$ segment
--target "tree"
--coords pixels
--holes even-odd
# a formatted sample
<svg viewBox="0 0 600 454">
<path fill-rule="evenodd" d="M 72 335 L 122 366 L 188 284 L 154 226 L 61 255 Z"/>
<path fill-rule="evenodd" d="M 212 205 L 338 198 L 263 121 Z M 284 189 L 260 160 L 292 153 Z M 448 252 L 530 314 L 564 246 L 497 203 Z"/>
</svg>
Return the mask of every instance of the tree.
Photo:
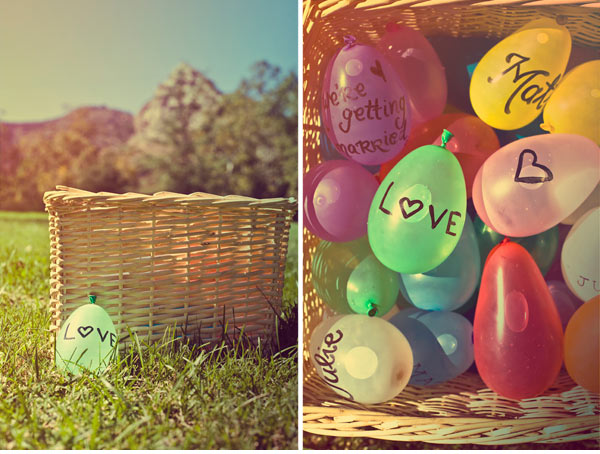
<svg viewBox="0 0 600 454">
<path fill-rule="evenodd" d="M 264 61 L 255 65 L 251 78 L 242 81 L 235 93 L 215 96 L 215 87 L 196 71 L 196 80 L 184 75 L 191 70 L 185 66 L 158 90 L 160 104 L 168 107 L 166 113 L 160 112 L 161 121 L 156 124 L 149 149 L 139 161 L 143 176 L 142 192 L 153 192 L 157 190 L 168 190 L 184 193 L 200 191 L 224 195 L 235 194 L 257 197 L 269 197 L 295 195 L 297 191 L 297 76 L 292 73 L 284 77 L 279 70 Z"/>
</svg>

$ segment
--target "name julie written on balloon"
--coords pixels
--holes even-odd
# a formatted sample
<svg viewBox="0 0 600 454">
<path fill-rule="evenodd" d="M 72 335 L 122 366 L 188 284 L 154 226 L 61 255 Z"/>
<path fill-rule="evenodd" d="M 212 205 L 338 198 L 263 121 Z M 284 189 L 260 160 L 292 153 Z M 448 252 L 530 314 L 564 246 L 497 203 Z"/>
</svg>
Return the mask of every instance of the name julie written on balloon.
<svg viewBox="0 0 600 454">
<path fill-rule="evenodd" d="M 334 367 L 335 363 L 335 356 L 334 354 L 337 350 L 337 344 L 343 339 L 343 332 L 336 329 L 337 339 L 334 335 L 334 333 L 328 333 L 324 338 L 323 342 L 327 348 L 321 348 L 319 353 L 315 354 L 314 358 L 317 364 L 320 366 L 324 376 L 324 380 L 332 387 L 340 391 L 348 397 L 349 399 L 354 400 L 354 399 L 351 393 L 337 385 L 339 378 L 337 374 L 337 369 Z"/>
<path fill-rule="evenodd" d="M 380 121 L 392 118 L 394 130 L 390 132 L 384 131 L 384 135 L 373 139 L 361 139 L 351 143 L 344 143 L 338 141 L 338 148 L 344 155 L 361 154 L 392 151 L 397 144 L 401 143 L 407 139 L 407 119 L 405 96 L 394 99 L 382 99 L 378 97 L 370 98 L 364 83 L 360 82 L 353 86 L 351 85 L 340 86 L 336 83 L 333 91 L 327 92 L 325 107 L 331 105 L 337 107 L 342 103 L 355 103 L 361 100 L 365 103 L 357 107 L 345 107 L 341 113 L 342 120 L 336 126 L 342 134 L 336 134 L 336 138 L 350 134 L 353 126 L 366 121 Z M 375 75 L 382 78 L 385 83 L 387 82 L 379 61 L 376 60 L 376 65 L 370 69 Z"/>
</svg>

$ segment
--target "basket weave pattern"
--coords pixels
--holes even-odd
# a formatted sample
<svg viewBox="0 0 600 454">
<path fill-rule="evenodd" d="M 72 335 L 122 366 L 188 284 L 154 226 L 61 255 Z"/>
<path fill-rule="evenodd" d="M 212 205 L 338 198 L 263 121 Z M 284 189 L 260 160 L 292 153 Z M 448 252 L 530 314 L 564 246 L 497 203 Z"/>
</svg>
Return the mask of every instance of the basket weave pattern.
<svg viewBox="0 0 600 454">
<path fill-rule="evenodd" d="M 404 391 L 391 401 L 376 405 L 365 405 L 343 399 L 328 388 L 315 372 L 308 357 L 308 343 L 313 329 L 321 320 L 325 312 L 331 314 L 316 293 L 312 284 L 311 262 L 319 239 L 304 228 L 304 261 L 303 286 L 304 290 L 303 429 L 309 433 L 345 437 L 367 437 L 396 441 L 416 441 L 438 443 L 506 444 L 536 442 L 561 442 L 600 438 L 600 398 L 574 383 L 563 369 L 554 385 L 541 396 L 520 401 L 502 397 L 487 388 L 476 372 L 468 372 L 446 383 L 431 387 L 407 386 Z M 503 38 L 535 18 L 565 16 L 575 45 L 597 49 L 600 45 L 600 13 L 596 8 L 600 3 L 576 2 L 578 6 L 557 5 L 560 1 L 518 2 L 497 0 L 484 2 L 443 0 L 422 1 L 394 1 L 388 0 L 345 2 L 331 0 L 303 2 L 304 91 L 303 142 L 304 174 L 321 161 L 319 144 L 321 83 L 329 59 L 343 44 L 343 35 L 354 35 L 358 42 L 374 45 L 385 32 L 385 25 L 393 20 L 420 30 L 427 36 L 438 35 L 457 37 L 473 36 Z"/>
<path fill-rule="evenodd" d="M 126 339 L 129 331 L 150 342 L 160 340 L 168 329 L 175 329 L 177 334 L 200 336 L 201 342 L 214 342 L 222 339 L 224 331 L 230 336 L 242 332 L 252 339 L 269 339 L 274 329 L 274 309 L 280 309 L 290 223 L 297 207 L 294 199 L 255 199 L 237 196 L 224 197 L 201 193 L 186 195 L 165 192 L 153 195 L 131 194 L 93 193 L 59 186 L 56 191 L 46 192 L 44 199 L 49 216 L 51 255 L 50 296 L 52 332 L 59 330 L 62 322 L 78 307 L 86 302 L 89 294 L 98 295 L 97 303 L 107 310 L 113 321 L 120 339 Z"/>
</svg>

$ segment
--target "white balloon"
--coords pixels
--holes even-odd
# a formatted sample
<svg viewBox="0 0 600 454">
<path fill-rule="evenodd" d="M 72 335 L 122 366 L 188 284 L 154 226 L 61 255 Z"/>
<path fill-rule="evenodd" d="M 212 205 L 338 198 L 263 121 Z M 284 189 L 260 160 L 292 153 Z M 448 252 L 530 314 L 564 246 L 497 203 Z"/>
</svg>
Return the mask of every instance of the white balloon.
<svg viewBox="0 0 600 454">
<path fill-rule="evenodd" d="M 581 217 L 568 233 L 562 249 L 561 260 L 562 273 L 566 284 L 575 295 L 582 300 L 586 301 L 600 294 L 600 207 L 596 207 Z"/>
<path fill-rule="evenodd" d="M 384 402 L 393 398 L 402 391 L 409 381 L 413 367 L 412 351 L 406 337 L 390 323 L 380 318 L 359 314 L 344 315 L 332 325 L 324 336 L 319 349 L 311 357 L 320 375 L 337 394 L 360 403 L 370 404 Z"/>
</svg>

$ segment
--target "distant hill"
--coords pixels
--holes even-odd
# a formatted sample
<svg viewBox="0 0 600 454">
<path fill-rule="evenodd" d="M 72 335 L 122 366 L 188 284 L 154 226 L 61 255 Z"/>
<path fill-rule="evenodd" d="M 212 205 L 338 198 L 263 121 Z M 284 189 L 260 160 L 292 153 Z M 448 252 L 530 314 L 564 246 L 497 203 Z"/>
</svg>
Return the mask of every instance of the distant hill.
<svg viewBox="0 0 600 454">
<path fill-rule="evenodd" d="M 59 131 L 64 130 L 78 130 L 88 137 L 93 144 L 102 147 L 127 142 L 134 132 L 134 118 L 132 114 L 102 106 L 89 106 L 75 109 L 63 117 L 41 122 L 21 123 L 0 122 L 0 174 L 12 174 L 15 170 L 20 159 L 19 148 L 19 142 L 28 136 L 34 135 L 51 137 Z"/>
<path fill-rule="evenodd" d="M 133 114 L 101 106 L 93 106 L 77 108 L 63 117 L 41 122 L 20 123 L 0 122 L 0 176 L 14 174 L 20 160 L 19 143 L 25 138 L 51 137 L 59 131 L 75 130 L 81 133 L 99 148 L 126 143 L 136 146 L 143 149 L 157 147 L 165 140 L 165 135 L 173 132 L 169 126 L 173 123 L 185 123 L 185 127 L 194 130 L 199 129 L 217 113 L 222 95 L 213 82 L 187 63 L 180 63 L 163 83 L 158 86 L 154 94 L 138 113 Z"/>
</svg>

